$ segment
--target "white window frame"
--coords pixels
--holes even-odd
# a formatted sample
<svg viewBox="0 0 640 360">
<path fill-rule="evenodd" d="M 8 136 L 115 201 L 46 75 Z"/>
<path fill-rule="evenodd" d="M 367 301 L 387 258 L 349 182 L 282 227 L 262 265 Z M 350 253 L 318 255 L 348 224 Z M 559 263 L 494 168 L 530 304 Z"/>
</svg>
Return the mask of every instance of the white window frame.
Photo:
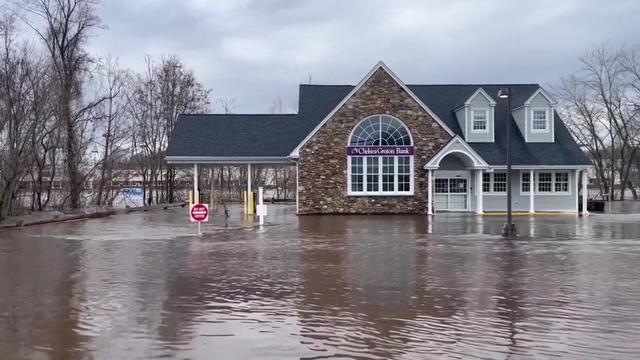
<svg viewBox="0 0 640 360">
<path fill-rule="evenodd" d="M 488 174 L 490 178 L 489 181 L 490 186 L 490 190 L 488 191 L 484 191 L 483 189 L 483 195 L 499 195 L 497 196 L 505 195 L 507 194 L 506 187 L 504 192 L 495 192 L 494 189 L 494 175 L 497 173 L 502 173 L 506 175 L 506 171 L 493 171 L 495 172 L 486 173 L 484 174 Z M 484 179 L 483 178 L 480 185 L 484 186 Z M 507 187 L 509 186 L 508 182 L 508 178 L 507 181 Z"/>
<path fill-rule="evenodd" d="M 470 126 L 472 134 L 473 133 L 488 133 L 489 131 L 489 124 L 490 110 L 487 108 L 472 108 L 471 111 L 471 119 L 470 117 L 471 122 Z M 485 114 L 485 129 L 474 129 L 475 117 L 475 113 L 478 112 L 484 112 Z"/>
<path fill-rule="evenodd" d="M 526 194 L 530 194 L 530 191 L 524 191 L 523 187 L 524 183 L 523 178 L 526 173 L 529 177 L 530 175 L 530 171 L 521 170 L 520 173 L 520 180 L 519 178 L 520 184 L 520 194 L 522 195 Z M 535 194 L 535 190 L 536 184 L 537 186 L 535 171 L 534 173 L 534 179 L 533 184 L 534 188 L 534 192 Z M 530 178 L 526 183 L 530 184 L 531 183 Z"/>
<path fill-rule="evenodd" d="M 348 196 L 414 196 L 414 155 L 399 155 L 397 156 L 348 156 L 347 168 Z M 390 157 L 394 158 L 394 191 L 383 191 L 383 162 L 382 157 Z M 363 191 L 352 191 L 352 165 L 352 158 L 363 157 Z M 398 191 L 398 187 L 399 181 L 398 177 L 399 159 L 401 157 L 408 157 L 410 167 L 409 171 L 410 189 L 409 191 Z M 367 191 L 367 164 L 369 158 L 378 158 L 378 191 Z"/>
<path fill-rule="evenodd" d="M 530 117 L 531 121 L 530 124 L 530 129 L 532 133 L 549 133 L 550 131 L 550 112 L 548 108 L 532 108 L 530 111 Z M 537 111 L 541 111 L 545 113 L 545 129 L 535 129 L 534 126 L 534 113 Z"/>
<path fill-rule="evenodd" d="M 568 170 L 535 170 L 534 173 L 534 195 L 572 195 L 572 171 Z M 539 173 L 551 173 L 551 191 L 547 192 L 540 192 L 538 187 L 539 181 Z M 567 173 L 567 187 L 568 191 L 564 192 L 558 191 L 555 190 L 556 186 L 556 173 Z M 520 177 L 520 194 L 530 194 L 530 192 L 522 190 L 522 175 Z M 526 172 L 521 171 L 521 175 Z M 528 170 L 526 173 L 529 174 Z"/>
</svg>

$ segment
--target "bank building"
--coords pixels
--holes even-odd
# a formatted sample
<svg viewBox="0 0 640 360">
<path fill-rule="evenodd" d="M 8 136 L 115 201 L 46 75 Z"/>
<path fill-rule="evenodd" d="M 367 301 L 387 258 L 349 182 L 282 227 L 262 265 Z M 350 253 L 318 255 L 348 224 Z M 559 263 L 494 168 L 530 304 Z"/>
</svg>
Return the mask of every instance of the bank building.
<svg viewBox="0 0 640 360">
<path fill-rule="evenodd" d="M 431 214 L 447 211 L 484 213 L 505 211 L 507 186 L 512 188 L 514 212 L 577 212 L 580 195 L 586 204 L 586 179 L 590 161 L 574 140 L 555 109 L 556 103 L 550 94 L 537 84 L 500 84 L 406 85 L 381 61 L 356 85 L 300 85 L 298 114 L 231 114 L 179 115 L 165 156 L 169 163 L 182 166 L 207 165 L 290 165 L 296 168 L 297 179 L 296 204 L 298 214 Z M 511 143 L 512 172 L 511 183 L 506 182 L 506 149 L 507 135 Z M 499 90 L 509 89 L 508 98 L 498 97 Z M 507 121 L 511 122 L 511 133 L 506 133 Z"/>
</svg>

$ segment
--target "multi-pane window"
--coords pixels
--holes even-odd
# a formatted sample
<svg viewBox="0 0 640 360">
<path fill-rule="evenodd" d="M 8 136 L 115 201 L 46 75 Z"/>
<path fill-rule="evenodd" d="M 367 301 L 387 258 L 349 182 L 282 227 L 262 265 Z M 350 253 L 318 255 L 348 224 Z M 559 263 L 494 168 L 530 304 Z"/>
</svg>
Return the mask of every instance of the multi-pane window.
<svg viewBox="0 0 640 360">
<path fill-rule="evenodd" d="M 394 191 L 395 181 L 395 157 L 382 157 L 382 192 L 390 192 Z"/>
<path fill-rule="evenodd" d="M 367 164 L 366 168 L 367 170 L 366 177 L 367 185 L 366 183 L 367 192 L 379 192 L 379 157 L 369 157 L 365 159 Z"/>
<path fill-rule="evenodd" d="M 348 191 L 350 195 L 411 195 L 413 191 L 413 156 L 349 156 L 349 175 L 350 183 Z M 396 147 L 401 146 L 406 147 L 412 145 L 412 140 L 407 128 L 400 120 L 388 115 L 375 115 L 362 120 L 355 128 L 349 142 L 350 147 Z"/>
<path fill-rule="evenodd" d="M 412 145 L 410 136 L 408 130 L 401 121 L 387 115 L 374 115 L 360 122 L 356 127 L 350 139 L 349 146 L 407 146 Z"/>
<path fill-rule="evenodd" d="M 409 192 L 411 189 L 411 157 L 406 156 L 402 157 L 397 157 L 398 163 L 398 192 Z"/>
<path fill-rule="evenodd" d="M 570 189 L 569 178 L 570 180 L 569 172 L 565 171 L 543 171 L 539 172 L 536 172 L 534 178 L 536 182 L 534 186 L 536 193 L 551 194 L 560 193 L 558 194 L 566 193 L 570 193 Z M 525 172 L 521 172 L 521 193 L 530 193 L 531 185 L 531 176 L 529 171 Z"/>
<path fill-rule="evenodd" d="M 501 173 L 495 172 L 497 173 L 493 173 L 493 192 L 496 193 L 501 193 L 506 192 L 507 188 L 507 178 L 506 173 Z"/>
<path fill-rule="evenodd" d="M 353 156 L 349 158 L 350 164 L 350 177 L 351 181 L 350 188 L 350 193 L 355 194 L 407 194 L 411 192 L 412 162 L 412 157 L 408 156 L 389 156 L 379 157 L 375 156 L 363 157 Z"/>
<path fill-rule="evenodd" d="M 484 193 L 488 193 L 491 192 L 491 174 L 489 173 L 483 173 L 483 180 L 482 184 L 483 190 Z"/>
<path fill-rule="evenodd" d="M 555 181 L 554 186 L 555 192 L 569 192 L 569 174 L 566 172 L 556 172 L 555 175 Z"/>
<path fill-rule="evenodd" d="M 530 192 L 530 178 L 531 180 L 530 173 L 528 172 L 523 172 L 525 171 L 521 172 L 521 191 L 522 193 L 526 193 Z"/>
<path fill-rule="evenodd" d="M 465 178 L 451 178 L 450 181 L 450 187 L 449 192 L 452 193 L 467 193 L 467 179 Z"/>
<path fill-rule="evenodd" d="M 474 131 L 483 132 L 487 130 L 488 114 L 488 110 L 484 109 L 472 109 L 472 130 Z"/>
<path fill-rule="evenodd" d="M 351 157 L 351 191 L 356 192 L 363 192 L 364 176 L 364 157 Z"/>
<path fill-rule="evenodd" d="M 499 193 L 497 194 L 505 193 L 507 188 L 506 173 L 504 172 L 495 172 L 493 173 L 483 173 L 483 192 L 491 194 L 492 193 Z"/>
<path fill-rule="evenodd" d="M 534 110 L 536 109 L 532 110 L 532 130 L 535 131 L 547 131 L 548 127 L 548 111 L 546 110 Z"/>
<path fill-rule="evenodd" d="M 445 194 L 449 192 L 449 184 L 448 179 L 444 178 L 436 178 L 434 184 L 434 192 L 438 194 L 445 193 Z"/>
<path fill-rule="evenodd" d="M 552 192 L 552 181 L 553 177 L 551 172 L 541 172 L 539 173 L 538 174 L 538 192 L 543 193 L 548 193 Z"/>
</svg>

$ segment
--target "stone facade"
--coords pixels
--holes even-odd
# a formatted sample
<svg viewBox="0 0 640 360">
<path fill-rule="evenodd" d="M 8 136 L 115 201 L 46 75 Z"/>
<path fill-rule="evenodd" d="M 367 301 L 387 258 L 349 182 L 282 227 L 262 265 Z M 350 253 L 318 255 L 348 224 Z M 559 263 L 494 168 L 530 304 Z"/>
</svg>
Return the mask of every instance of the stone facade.
<svg viewBox="0 0 640 360">
<path fill-rule="evenodd" d="M 427 201 L 427 171 L 422 168 L 440 148 L 452 138 L 441 125 L 437 122 L 382 68 L 378 68 L 366 81 L 363 85 L 318 131 L 300 150 L 298 169 L 298 185 L 299 214 L 378 214 L 391 213 L 422 214 L 426 213 Z M 348 175 L 346 149 L 352 129 L 363 119 L 374 114 L 388 114 L 396 117 L 405 123 L 412 135 L 415 149 L 414 164 L 414 196 L 347 196 Z"/>
</svg>

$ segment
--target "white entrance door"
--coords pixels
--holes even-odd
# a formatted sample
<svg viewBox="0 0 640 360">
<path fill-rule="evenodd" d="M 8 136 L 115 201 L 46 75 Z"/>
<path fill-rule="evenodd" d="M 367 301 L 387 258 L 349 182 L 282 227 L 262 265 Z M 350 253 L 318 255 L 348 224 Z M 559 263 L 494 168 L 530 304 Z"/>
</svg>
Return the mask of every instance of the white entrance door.
<svg viewBox="0 0 640 360">
<path fill-rule="evenodd" d="M 468 174 L 436 174 L 434 186 L 435 208 L 440 211 L 468 211 L 468 198 L 469 194 L 468 189 Z"/>
</svg>

